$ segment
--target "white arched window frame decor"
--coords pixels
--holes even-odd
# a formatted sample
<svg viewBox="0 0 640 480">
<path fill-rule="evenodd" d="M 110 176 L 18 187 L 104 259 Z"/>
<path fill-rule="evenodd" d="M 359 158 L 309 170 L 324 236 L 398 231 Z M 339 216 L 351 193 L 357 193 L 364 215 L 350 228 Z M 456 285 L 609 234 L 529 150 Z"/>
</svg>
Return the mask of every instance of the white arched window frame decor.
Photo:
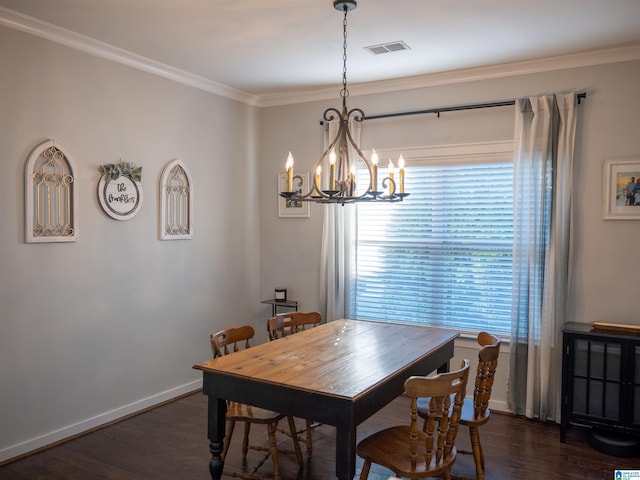
<svg viewBox="0 0 640 480">
<path fill-rule="evenodd" d="M 25 166 L 25 243 L 48 243 L 77 241 L 79 235 L 78 220 L 79 216 L 78 185 L 75 165 L 67 150 L 59 143 L 54 140 L 47 140 L 34 148 L 28 157 Z"/>
<path fill-rule="evenodd" d="M 160 240 L 167 240 L 191 239 L 193 234 L 193 184 L 191 174 L 185 165 L 180 160 L 176 159 L 166 165 L 163 170 L 160 182 Z"/>
</svg>

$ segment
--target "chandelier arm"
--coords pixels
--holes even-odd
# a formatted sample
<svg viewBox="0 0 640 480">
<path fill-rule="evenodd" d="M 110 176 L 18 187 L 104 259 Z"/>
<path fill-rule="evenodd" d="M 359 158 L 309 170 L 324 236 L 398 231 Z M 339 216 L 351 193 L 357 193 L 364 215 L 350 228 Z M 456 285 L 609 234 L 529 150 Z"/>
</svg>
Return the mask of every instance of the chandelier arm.
<svg viewBox="0 0 640 480">
<path fill-rule="evenodd" d="M 373 176 L 372 167 L 371 163 L 366 157 L 363 153 L 358 145 L 353 138 L 350 129 L 347 128 L 346 131 L 348 140 L 352 147 L 366 167 L 369 175 L 369 179 L 366 190 L 361 195 L 353 197 L 358 199 L 362 199 L 366 197 L 371 194 L 371 180 Z"/>
<path fill-rule="evenodd" d="M 330 107 L 325 110 L 323 114 L 323 118 L 325 122 L 330 122 L 336 119 L 341 117 L 341 112 L 337 109 L 333 107 Z M 331 113 L 335 113 L 336 116 L 330 115 Z"/>
<path fill-rule="evenodd" d="M 352 108 L 347 114 L 348 118 L 353 118 L 354 121 L 362 122 L 365 118 L 366 117 L 363 110 L 359 108 Z"/>
<path fill-rule="evenodd" d="M 396 193 L 396 184 L 395 179 L 389 177 L 385 177 L 382 181 L 382 185 L 385 190 L 389 185 L 389 194 L 380 196 L 379 199 L 384 200 L 389 200 L 402 199 Z"/>
<path fill-rule="evenodd" d="M 342 125 L 340 125 L 337 133 L 335 137 L 325 150 L 320 158 L 316 163 L 314 167 L 314 179 L 313 186 L 310 190 L 304 197 L 305 198 L 311 197 L 314 198 L 318 198 L 318 197 L 327 199 L 332 198 L 333 195 L 324 192 L 321 187 L 315 179 L 318 167 L 321 167 L 330 153 L 335 147 L 338 142 Z M 334 119 L 334 117 L 327 117 L 327 112 L 332 111 L 339 113 L 336 109 L 330 108 L 325 111 L 325 120 L 330 121 Z M 312 197 L 312 195 L 315 191 L 317 197 Z"/>
<path fill-rule="evenodd" d="M 341 114 L 340 124 L 333 143 L 340 145 L 340 163 L 338 169 L 338 190 L 332 193 L 333 197 L 338 199 L 337 202 L 344 204 L 363 199 L 366 195 L 366 192 L 359 196 L 354 196 L 356 184 L 355 179 L 355 175 L 352 177 L 350 158 L 349 144 L 369 169 L 368 161 L 353 138 L 349 126 L 349 118 L 353 116 L 354 121 L 360 121 L 364 115 L 361 109 L 355 109 L 348 112 L 345 105 Z M 354 166 L 358 163 L 354 160 L 353 164 Z"/>
<path fill-rule="evenodd" d="M 293 180 L 296 184 L 297 183 L 298 188 L 302 190 L 302 188 L 304 185 L 304 180 L 302 176 L 300 175 L 295 175 L 293 176 Z"/>
</svg>

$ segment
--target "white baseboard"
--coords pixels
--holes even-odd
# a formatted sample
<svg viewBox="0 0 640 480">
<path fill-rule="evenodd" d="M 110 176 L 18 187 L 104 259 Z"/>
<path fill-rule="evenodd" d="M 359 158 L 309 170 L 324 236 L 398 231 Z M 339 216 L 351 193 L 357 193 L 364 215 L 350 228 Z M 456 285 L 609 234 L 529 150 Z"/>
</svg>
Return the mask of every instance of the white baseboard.
<svg viewBox="0 0 640 480">
<path fill-rule="evenodd" d="M 501 412 L 506 413 L 512 413 L 508 407 L 506 402 L 497 400 L 495 401 L 490 399 L 489 402 L 489 407 L 491 411 Z"/>
<path fill-rule="evenodd" d="M 202 379 L 195 381 L 164 391 L 84 420 L 14 445 L 9 446 L 0 450 L 0 463 L 39 449 L 76 435 L 83 433 L 132 414 L 139 412 L 172 399 L 202 388 Z"/>
</svg>

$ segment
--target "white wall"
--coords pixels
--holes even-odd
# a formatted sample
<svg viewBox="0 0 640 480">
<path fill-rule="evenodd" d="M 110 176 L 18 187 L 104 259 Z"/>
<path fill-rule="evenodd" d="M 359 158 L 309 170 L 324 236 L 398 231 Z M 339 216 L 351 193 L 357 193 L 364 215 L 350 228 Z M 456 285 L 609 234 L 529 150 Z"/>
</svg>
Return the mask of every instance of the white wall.
<svg viewBox="0 0 640 480">
<path fill-rule="evenodd" d="M 575 181 L 575 283 L 570 290 L 570 311 L 566 321 L 609 321 L 640 324 L 637 305 L 637 283 L 632 280 L 640 269 L 640 256 L 636 252 L 640 236 L 640 221 L 604 221 L 601 217 L 602 180 L 603 164 L 607 157 L 640 156 L 640 95 L 637 84 L 640 77 L 640 62 L 636 61 L 416 89 L 381 95 L 351 96 L 347 106 L 361 108 L 369 115 L 418 110 L 436 107 L 496 101 L 560 91 L 585 91 L 589 95 L 580 108 L 577 139 Z M 323 209 L 335 207 L 312 205 L 311 219 L 278 219 L 274 186 L 267 184 L 261 192 L 261 294 L 268 297 L 274 286 L 288 286 L 292 297 L 301 300 L 300 310 L 318 310 L 318 261 L 321 239 Z M 513 138 L 514 107 L 498 108 L 447 113 L 438 118 L 434 114 L 366 121 L 363 127 L 362 148 L 396 148 L 459 144 L 474 142 L 509 140 Z M 319 102 L 264 109 L 262 125 L 262 171 L 267 180 L 282 171 L 288 149 L 295 154 L 297 171 L 311 171 L 321 152 L 322 133 L 319 121 L 325 108 L 340 106 L 337 87 L 334 102 Z M 493 397 L 496 408 L 505 409 L 508 366 L 508 346 L 504 347 L 500 360 Z M 463 357 L 477 358 L 472 342 L 462 340 L 458 342 L 455 363 Z"/>
<path fill-rule="evenodd" d="M 259 114 L 256 109 L 12 30 L 0 27 L 0 296 L 0 461 L 176 395 L 199 388 L 202 374 L 192 369 L 194 363 L 210 358 L 209 333 L 230 324 L 255 322 L 259 313 L 257 199 L 255 195 Z M 31 149 L 49 137 L 64 145 L 76 163 L 79 184 L 80 238 L 74 243 L 24 244 L 24 164 Z M 174 158 L 182 159 L 194 178 L 194 239 L 179 241 L 158 241 L 159 180 L 163 166 Z M 101 210 L 96 195 L 99 165 L 122 160 L 141 165 L 145 204 L 134 219 L 114 221 Z"/>
</svg>

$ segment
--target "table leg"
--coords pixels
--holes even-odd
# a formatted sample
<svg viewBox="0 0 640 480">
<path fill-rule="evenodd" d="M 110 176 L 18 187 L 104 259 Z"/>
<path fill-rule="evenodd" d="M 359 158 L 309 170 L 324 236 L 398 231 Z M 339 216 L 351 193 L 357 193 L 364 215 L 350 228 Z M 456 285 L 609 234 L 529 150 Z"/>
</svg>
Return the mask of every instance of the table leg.
<svg viewBox="0 0 640 480">
<path fill-rule="evenodd" d="M 336 434 L 336 477 L 340 480 L 353 480 L 356 468 L 356 430 L 355 426 L 343 427 L 338 426 Z"/>
<path fill-rule="evenodd" d="M 448 373 L 450 370 L 450 362 L 448 361 L 442 365 L 437 369 L 437 373 Z"/>
<path fill-rule="evenodd" d="M 223 472 L 224 460 L 221 456 L 222 451 L 223 451 L 226 421 L 226 401 L 209 395 L 208 400 L 208 436 L 210 443 L 209 447 L 212 457 L 209 463 L 209 469 L 212 480 L 220 480 Z"/>
</svg>

